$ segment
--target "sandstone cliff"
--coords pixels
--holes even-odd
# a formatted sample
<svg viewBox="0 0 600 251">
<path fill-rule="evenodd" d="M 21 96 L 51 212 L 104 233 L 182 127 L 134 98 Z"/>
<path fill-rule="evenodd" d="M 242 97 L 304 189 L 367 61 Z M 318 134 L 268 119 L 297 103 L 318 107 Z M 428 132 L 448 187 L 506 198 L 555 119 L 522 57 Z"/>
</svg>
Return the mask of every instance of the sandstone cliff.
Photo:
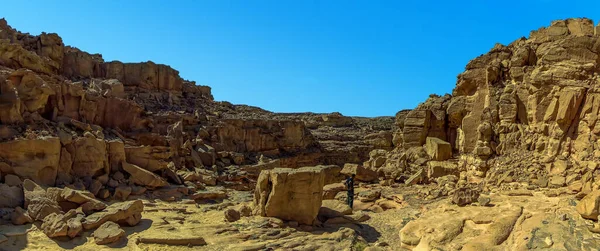
<svg viewBox="0 0 600 251">
<path fill-rule="evenodd" d="M 463 72 L 459 75 L 452 95 L 439 96 L 433 95 L 413 110 L 400 112 L 395 116 L 398 129 L 394 131 L 394 142 L 401 147 L 389 152 L 371 152 L 371 159 L 364 164 L 396 178 L 403 175 L 394 172 L 404 172 L 404 180 L 421 168 L 432 168 L 426 162 L 431 159 L 422 148 L 429 136 L 449 142 L 452 148 L 453 158 L 448 161 L 465 182 L 477 183 L 487 176 L 489 181 L 502 183 L 502 179 L 522 181 L 546 186 L 549 180 L 554 186 L 564 186 L 578 183 L 589 189 L 598 187 L 591 177 L 597 176 L 596 164 L 600 157 L 600 147 L 598 143 L 598 99 L 600 44 L 599 30 L 590 19 L 566 19 L 552 22 L 551 26 L 532 31 L 529 38 L 521 38 L 507 45 L 496 44 L 489 52 L 470 61 Z"/>
<path fill-rule="evenodd" d="M 557 21 L 507 45 L 497 44 L 490 52 L 470 61 L 459 76 L 453 93 L 442 96 L 434 95 L 414 109 L 397 112 L 394 122 L 392 117 L 368 118 L 347 117 L 340 114 L 274 113 L 253 107 L 214 101 L 209 88 L 182 79 L 176 70 L 154 62 L 137 63 L 105 62 L 100 54 L 91 54 L 65 45 L 57 34 L 31 35 L 12 29 L 3 18 L 0 22 L 0 140 L 1 171 L 48 185 L 66 185 L 81 180 L 86 188 L 98 177 L 122 172 L 122 162 L 135 164 L 174 183 L 182 183 L 181 174 L 187 172 L 198 173 L 198 168 L 211 169 L 214 177 L 227 172 L 228 180 L 259 175 L 234 174 L 239 170 L 247 170 L 246 166 L 277 160 L 277 167 L 296 167 L 323 164 L 361 163 L 377 171 L 384 179 L 408 180 L 422 169 L 433 168 L 432 160 L 448 162 L 466 183 L 476 183 L 486 178 L 504 177 L 566 185 L 594 175 L 594 162 L 600 158 L 596 127 L 600 95 L 597 90 L 600 41 L 592 21 L 588 19 L 571 19 Z M 450 144 L 452 152 L 441 160 L 436 153 L 428 153 L 427 138 L 437 138 Z M 534 167 L 520 167 L 518 162 L 506 169 L 506 162 L 516 158 L 531 158 Z"/>
<path fill-rule="evenodd" d="M 35 36 L 15 30 L 2 18 L 0 24 L 0 141 L 1 175 L 12 174 L 47 185 L 65 185 L 81 182 L 87 189 L 99 176 L 108 175 L 112 179 L 116 172 L 128 175 L 122 168 L 123 163 L 137 165 L 174 183 L 183 183 L 180 174 L 201 172 L 196 169 L 210 169 L 213 176 L 218 176 L 226 170 L 228 179 L 244 165 L 252 165 L 274 159 L 281 159 L 277 166 L 296 167 L 328 163 L 342 165 L 347 162 L 359 163 L 367 159 L 369 150 L 380 148 L 391 149 L 391 117 L 375 119 L 345 117 L 340 114 L 278 114 L 255 108 L 214 101 L 210 87 L 197 85 L 180 77 L 178 72 L 168 66 L 149 62 L 137 63 L 105 62 L 100 54 L 92 54 L 65 45 L 57 34 L 42 34 Z M 242 173 L 233 176 L 248 177 Z"/>
</svg>

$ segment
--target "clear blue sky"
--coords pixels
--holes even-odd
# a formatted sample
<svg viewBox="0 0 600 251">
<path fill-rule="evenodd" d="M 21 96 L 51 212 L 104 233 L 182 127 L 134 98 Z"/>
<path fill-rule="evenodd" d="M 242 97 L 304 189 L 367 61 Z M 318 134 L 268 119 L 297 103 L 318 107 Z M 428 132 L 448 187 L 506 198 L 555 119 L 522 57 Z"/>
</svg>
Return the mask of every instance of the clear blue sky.
<svg viewBox="0 0 600 251">
<path fill-rule="evenodd" d="M 36 35 L 43 31 L 59 33 L 65 43 L 93 53 L 101 53 L 107 61 L 140 62 L 149 60 L 170 65 L 179 71 L 182 77 L 213 88 L 214 99 L 257 106 L 276 112 L 340 112 L 346 115 L 370 116 L 393 115 L 399 110 L 414 107 L 427 98 L 430 93 L 442 94 L 451 93 L 457 77 L 469 60 L 488 51 L 497 42 L 507 44 L 522 36 L 528 36 L 530 31 L 549 24 L 551 20 L 572 17 L 599 18 L 600 1 L 575 1 L 571 3 L 547 0 L 517 1 L 405 1 L 263 0 L 167 1 L 45 1 L 3 1 L 0 16 L 4 16 L 13 28 Z"/>
</svg>

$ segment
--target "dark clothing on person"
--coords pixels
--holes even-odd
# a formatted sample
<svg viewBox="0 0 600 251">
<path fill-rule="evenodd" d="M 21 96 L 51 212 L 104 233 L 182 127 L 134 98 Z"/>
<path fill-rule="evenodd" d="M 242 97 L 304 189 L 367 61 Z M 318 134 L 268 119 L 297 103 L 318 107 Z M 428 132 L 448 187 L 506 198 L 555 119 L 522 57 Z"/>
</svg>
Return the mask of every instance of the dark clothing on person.
<svg viewBox="0 0 600 251">
<path fill-rule="evenodd" d="M 353 177 L 348 177 L 345 182 L 347 189 L 347 203 L 351 209 L 352 208 L 353 208 L 354 190 L 354 181 Z"/>
</svg>

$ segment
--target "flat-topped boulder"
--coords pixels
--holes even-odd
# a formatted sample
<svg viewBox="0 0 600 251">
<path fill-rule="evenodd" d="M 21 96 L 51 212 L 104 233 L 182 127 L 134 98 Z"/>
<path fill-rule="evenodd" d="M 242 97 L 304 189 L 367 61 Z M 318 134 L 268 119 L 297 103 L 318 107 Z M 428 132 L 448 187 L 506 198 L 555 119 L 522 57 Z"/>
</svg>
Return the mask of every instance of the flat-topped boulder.
<svg viewBox="0 0 600 251">
<path fill-rule="evenodd" d="M 452 157 L 452 146 L 447 142 L 438 138 L 432 137 L 427 137 L 425 147 L 428 154 L 433 160 L 442 161 L 446 160 Z"/>
<path fill-rule="evenodd" d="M 299 169 L 281 168 L 276 168 L 272 170 L 265 170 L 260 173 L 257 183 L 254 196 L 254 212 L 256 215 L 279 218 L 284 220 L 295 221 L 301 224 L 311 225 L 316 218 L 321 207 L 323 192 L 324 180 L 325 176 L 321 168 L 315 167 L 304 167 Z"/>
<path fill-rule="evenodd" d="M 112 204 L 100 212 L 97 212 L 87 216 L 82 223 L 84 229 L 88 230 L 97 228 L 101 225 L 108 221 L 110 221 L 131 226 L 137 225 L 141 219 L 141 214 L 143 211 L 143 204 L 141 200 L 137 200 L 133 201 L 130 201 Z"/>
</svg>

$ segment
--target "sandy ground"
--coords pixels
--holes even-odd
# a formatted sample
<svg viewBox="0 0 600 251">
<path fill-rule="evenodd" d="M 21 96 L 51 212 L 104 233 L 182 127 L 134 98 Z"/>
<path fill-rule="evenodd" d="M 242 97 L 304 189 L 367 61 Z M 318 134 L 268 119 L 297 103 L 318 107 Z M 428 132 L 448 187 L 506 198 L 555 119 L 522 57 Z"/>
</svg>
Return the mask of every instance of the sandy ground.
<svg viewBox="0 0 600 251">
<path fill-rule="evenodd" d="M 572 195 L 556 197 L 548 197 L 540 192 L 534 192 L 529 196 L 511 196 L 501 193 L 490 195 L 494 205 L 490 207 L 471 206 L 461 207 L 451 204 L 449 198 L 443 198 L 431 201 L 424 201 L 415 196 L 415 191 L 396 189 L 397 194 L 404 194 L 406 202 L 401 209 L 392 209 L 382 212 L 363 212 L 371 218 L 359 224 L 328 225 L 317 227 L 290 227 L 286 223 L 276 219 L 259 217 L 243 217 L 238 221 L 229 223 L 224 220 L 223 211 L 228 207 L 251 200 L 251 192 L 232 192 L 229 199 L 215 203 L 197 204 L 188 200 L 176 202 L 152 201 L 144 200 L 145 207 L 142 220 L 136 227 L 122 227 L 126 232 L 126 237 L 115 243 L 103 246 L 96 245 L 91 231 L 86 231 L 80 236 L 74 239 L 62 238 L 50 239 L 38 229 L 40 224 L 30 224 L 21 226 L 5 225 L 0 226 L 0 232 L 9 237 L 8 241 L 0 244 L 0 250 L 198 250 L 274 250 L 361 250 L 368 246 L 382 245 L 382 250 L 404 250 L 411 247 L 402 244 L 400 238 L 400 230 L 411 221 L 422 222 L 423 226 L 430 224 L 437 228 L 445 223 L 445 218 L 449 219 L 487 212 L 500 212 L 496 215 L 492 215 L 490 219 L 501 216 L 503 212 L 523 207 L 523 212 L 515 224 L 509 237 L 500 245 L 498 250 L 519 250 L 522 246 L 535 247 L 535 239 L 543 234 L 542 247 L 544 242 L 551 238 L 554 245 L 540 250 L 567 250 L 576 247 L 580 250 L 593 250 L 600 247 L 600 235 L 590 232 L 587 228 L 591 223 L 582 219 L 576 212 L 574 208 L 576 201 Z M 459 250 L 460 246 L 481 236 L 491 224 L 479 224 L 466 220 L 459 234 L 443 244 L 450 250 Z M 207 245 L 194 246 L 141 243 L 139 238 L 152 238 L 173 240 L 192 239 L 202 237 Z M 428 231 L 443 231 L 438 229 Z"/>
</svg>

